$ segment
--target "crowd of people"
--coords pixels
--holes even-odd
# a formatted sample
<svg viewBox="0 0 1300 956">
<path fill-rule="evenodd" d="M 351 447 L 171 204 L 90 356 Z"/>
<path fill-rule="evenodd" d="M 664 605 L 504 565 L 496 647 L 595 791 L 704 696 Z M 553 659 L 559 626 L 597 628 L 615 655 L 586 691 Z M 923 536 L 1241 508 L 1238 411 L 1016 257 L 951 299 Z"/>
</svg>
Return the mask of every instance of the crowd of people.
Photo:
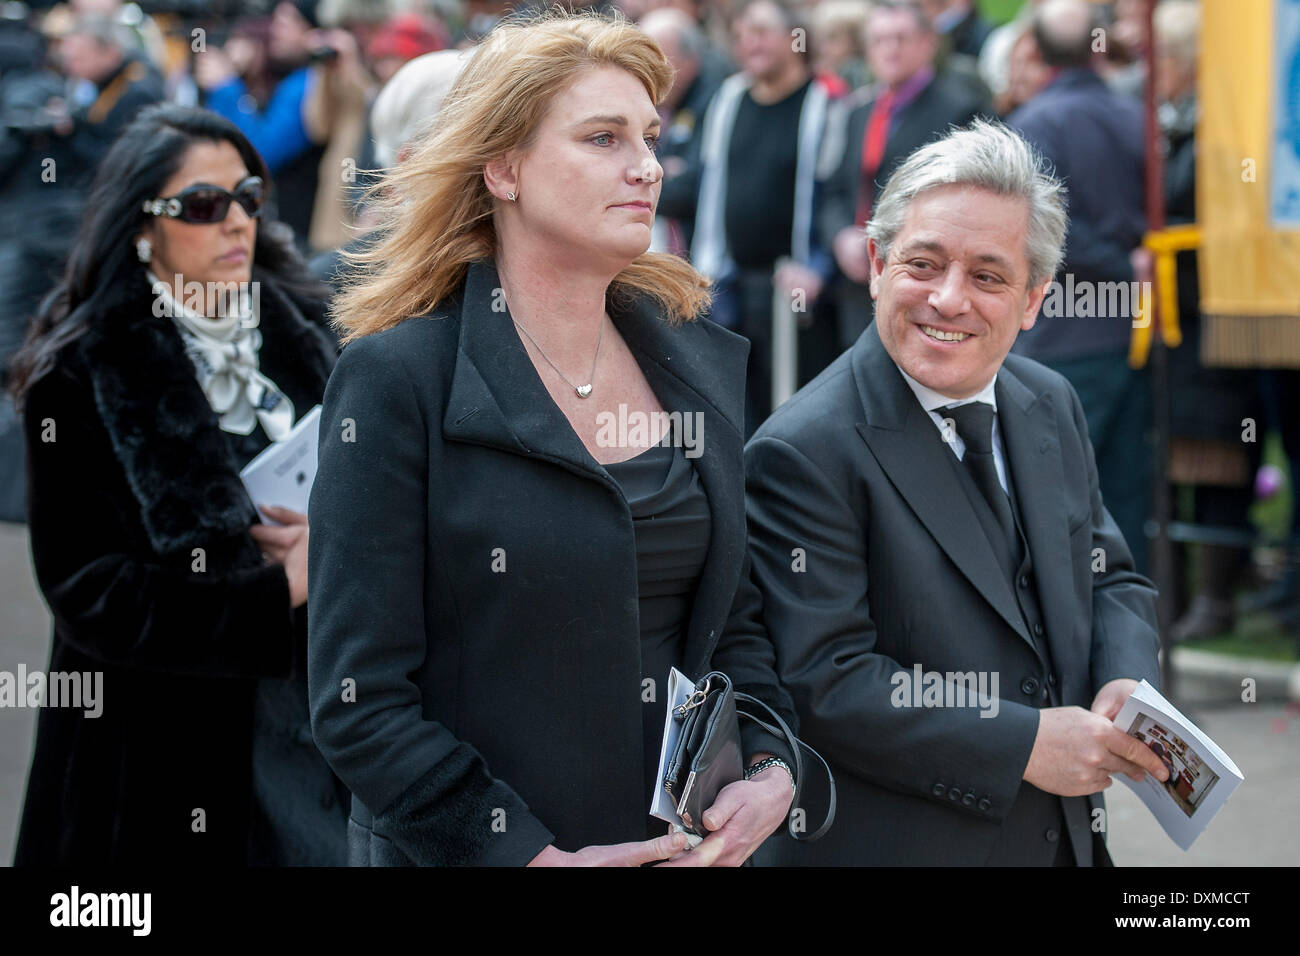
<svg viewBox="0 0 1300 956">
<path fill-rule="evenodd" d="M 1196 522 L 1247 530 L 1260 445 L 1240 441 L 1243 417 L 1280 431 L 1294 470 L 1300 437 L 1286 414 L 1295 373 L 1205 369 L 1198 360 L 1195 253 L 1179 256 L 1179 298 L 1187 345 L 1172 354 L 1169 398 L 1128 362 L 1133 309 L 1049 312 L 1044 282 L 1076 289 L 1150 281 L 1142 94 L 1152 53 L 1169 222 L 1194 222 L 1198 0 L 1160 0 L 1150 38 L 1139 1 L 1029 0 L 1008 23 L 992 26 L 969 0 L 623 0 L 570 19 L 503 0 L 292 0 L 218 8 L 72 0 L 44 10 L 10 2 L 0 24 L 0 278 L 0 353 L 6 364 L 0 518 L 29 522 L 38 581 L 56 617 L 52 670 L 105 671 L 121 692 L 103 720 L 42 712 L 16 862 L 194 860 L 286 864 L 742 862 L 788 814 L 791 755 L 783 742 L 742 726 L 748 778 L 724 791 L 702 852 L 645 830 L 664 708 L 627 693 L 649 673 L 719 669 L 809 734 L 839 771 L 848 806 L 821 850 L 767 849 L 771 862 L 1102 862 L 1087 816 L 1106 772 L 1157 773 L 1145 754 L 1112 739 L 1086 775 L 1066 768 L 1060 741 L 1087 723 L 1036 723 L 1051 709 L 1112 717 L 1137 679 L 1158 680 L 1148 553 L 1153 407 L 1172 397 L 1173 477 L 1194 486 Z M 998 720 L 910 715 L 893 741 L 859 739 L 863 722 L 890 726 L 888 674 L 867 658 L 1016 675 L 1018 697 Z M 901 407 L 915 396 L 941 429 L 950 399 L 992 394 L 996 423 L 958 424 L 957 460 L 988 458 L 985 474 L 956 468 L 934 487 L 969 499 L 979 521 L 953 522 L 915 487 L 936 480 L 877 428 L 913 436 Z M 308 515 L 247 505 L 237 471 L 323 402 L 319 472 Z M 1246 548 L 1204 544 L 1175 641 L 1230 629 Z M 665 433 L 634 449 L 604 447 L 588 411 L 595 407 L 702 415 L 708 451 L 693 463 Z M 161 325 L 156 298 L 179 276 L 200 282 L 259 282 L 259 306 L 216 320 L 171 299 Z M 942 263 L 992 243 L 1009 252 L 971 270 L 974 292 L 949 286 Z M 1260 604 L 1300 614 L 1300 550 Z M 942 597 L 929 574 L 950 559 L 985 600 Z M 1059 434 L 1011 416 L 1032 400 L 1055 404 Z M 1029 435 L 1060 447 L 1066 475 L 1029 460 Z M 930 640 L 955 614 L 988 640 Z M 908 747 L 952 760 L 942 773 L 900 754 Z M 993 331 L 968 344 L 971 301 Z M 518 328 L 487 322 L 502 295 Z M 817 567 L 792 583 L 792 547 Z M 947 534 L 987 534 L 986 554 Z M 910 507 L 938 542 L 918 545 Z M 923 300 L 938 324 L 912 328 Z M 1047 578 L 1068 553 L 1075 577 Z"/>
</svg>

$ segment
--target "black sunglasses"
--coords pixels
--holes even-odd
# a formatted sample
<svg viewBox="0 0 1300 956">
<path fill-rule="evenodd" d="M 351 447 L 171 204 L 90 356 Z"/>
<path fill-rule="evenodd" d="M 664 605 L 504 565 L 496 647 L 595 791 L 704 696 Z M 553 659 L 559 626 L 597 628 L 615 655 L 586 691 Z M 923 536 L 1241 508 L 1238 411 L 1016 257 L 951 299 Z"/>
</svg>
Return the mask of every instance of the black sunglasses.
<svg viewBox="0 0 1300 956">
<path fill-rule="evenodd" d="M 165 216 L 192 223 L 210 224 L 224 221 L 232 201 L 238 202 L 250 218 L 259 217 L 265 198 L 264 183 L 260 177 L 252 176 L 240 182 L 233 192 L 211 185 L 197 185 L 186 188 L 175 196 L 146 200 L 142 207 L 144 212 L 156 216 Z"/>
</svg>

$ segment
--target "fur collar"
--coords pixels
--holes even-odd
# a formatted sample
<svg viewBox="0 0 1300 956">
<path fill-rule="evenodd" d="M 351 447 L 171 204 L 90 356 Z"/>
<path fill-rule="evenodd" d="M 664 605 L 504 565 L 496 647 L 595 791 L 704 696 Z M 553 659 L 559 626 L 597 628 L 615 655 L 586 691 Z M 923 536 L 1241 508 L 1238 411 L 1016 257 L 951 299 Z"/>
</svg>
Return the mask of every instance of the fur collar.
<svg viewBox="0 0 1300 956">
<path fill-rule="evenodd" d="M 140 506 L 141 519 L 151 545 L 161 556 L 198 547 L 227 546 L 237 564 L 260 564 L 260 553 L 246 532 L 257 517 L 243 488 L 230 436 L 224 433 L 196 380 L 193 367 L 171 317 L 153 315 L 153 291 L 142 268 L 98 305 L 80 342 L 97 407 L 115 455 Z M 292 399 L 298 417 L 321 401 L 337 350 L 323 323 L 324 304 L 295 301 L 277 282 L 255 267 L 253 276 L 260 284 L 261 369 Z M 305 318 L 303 310 L 320 313 L 320 322 Z"/>
</svg>

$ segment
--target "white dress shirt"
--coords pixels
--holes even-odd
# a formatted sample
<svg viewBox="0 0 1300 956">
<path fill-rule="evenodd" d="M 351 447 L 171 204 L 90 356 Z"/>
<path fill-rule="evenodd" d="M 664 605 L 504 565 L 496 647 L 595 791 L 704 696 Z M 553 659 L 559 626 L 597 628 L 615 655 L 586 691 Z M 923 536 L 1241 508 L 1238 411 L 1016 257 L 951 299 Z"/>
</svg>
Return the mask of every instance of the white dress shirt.
<svg viewBox="0 0 1300 956">
<path fill-rule="evenodd" d="M 900 374 L 911 389 L 924 410 L 928 413 L 948 445 L 959 460 L 964 459 L 965 443 L 954 427 L 948 435 L 943 416 L 937 412 L 939 408 L 966 404 L 978 401 L 992 405 L 994 412 L 992 435 L 992 452 L 999 481 L 1005 493 L 1008 487 L 1003 447 L 1001 438 L 995 393 L 996 373 L 986 386 L 975 395 L 964 399 L 951 399 L 921 384 L 899 368 Z"/>
</svg>

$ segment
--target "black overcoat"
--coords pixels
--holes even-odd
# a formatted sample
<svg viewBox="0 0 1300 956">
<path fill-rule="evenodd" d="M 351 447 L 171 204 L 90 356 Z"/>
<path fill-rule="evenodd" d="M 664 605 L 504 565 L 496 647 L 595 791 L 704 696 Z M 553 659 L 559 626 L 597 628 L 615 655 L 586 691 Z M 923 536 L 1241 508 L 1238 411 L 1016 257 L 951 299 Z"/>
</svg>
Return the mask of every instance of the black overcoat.
<svg viewBox="0 0 1300 956">
<path fill-rule="evenodd" d="M 313 729 L 321 750 L 353 794 L 349 860 L 359 864 L 525 864 L 551 843 L 564 850 L 645 838 L 650 795 L 644 792 L 641 710 L 647 676 L 663 694 L 666 675 L 641 674 L 637 575 L 633 519 L 618 485 L 589 453 L 547 392 L 505 310 L 493 260 L 472 262 L 463 285 L 436 310 L 346 346 L 325 394 L 319 469 L 310 504 L 310 683 Z M 758 596 L 747 575 L 741 422 L 747 342 L 705 319 L 671 327 L 647 300 L 611 300 L 608 311 L 664 408 L 703 416 L 702 454 L 694 461 L 710 505 L 713 532 L 685 636 L 685 672 L 696 678 L 712 663 L 792 720 L 790 701 L 774 680 L 772 648 L 758 622 Z M 761 746 L 753 735 L 744 741 L 750 754 Z"/>
<path fill-rule="evenodd" d="M 306 614 L 292 612 L 284 567 L 265 563 L 248 530 L 255 516 L 240 481 L 237 443 L 219 427 L 170 316 L 155 316 L 153 292 L 142 268 L 97 303 L 85 334 L 60 350 L 57 363 L 26 395 L 24 414 L 28 468 L 28 517 L 36 579 L 55 619 L 50 671 L 103 672 L 103 708 L 99 718 L 68 708 L 43 708 L 14 861 L 22 864 L 244 864 L 248 859 L 254 695 L 259 678 L 305 678 Z M 288 295 L 278 283 L 254 270 L 260 285 L 261 368 L 291 399 L 299 416 L 320 401 L 337 350 L 320 320 L 322 305 Z M 307 731 L 297 746 L 311 747 Z"/>
</svg>

